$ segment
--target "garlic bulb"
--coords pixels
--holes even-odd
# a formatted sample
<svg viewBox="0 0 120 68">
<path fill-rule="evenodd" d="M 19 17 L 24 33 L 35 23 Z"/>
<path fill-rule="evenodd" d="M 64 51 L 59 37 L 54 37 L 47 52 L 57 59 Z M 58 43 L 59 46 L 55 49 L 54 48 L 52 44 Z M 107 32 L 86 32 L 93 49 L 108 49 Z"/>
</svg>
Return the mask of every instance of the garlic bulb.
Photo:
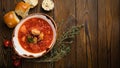
<svg viewBox="0 0 120 68">
<path fill-rule="evenodd" d="M 30 4 L 31 6 L 31 8 L 33 8 L 38 4 L 38 0 L 23 0 L 24 2 Z"/>
<path fill-rule="evenodd" d="M 53 9 L 54 7 L 54 2 L 51 0 L 43 0 L 42 4 L 42 8 L 47 11 L 49 11 Z"/>
</svg>

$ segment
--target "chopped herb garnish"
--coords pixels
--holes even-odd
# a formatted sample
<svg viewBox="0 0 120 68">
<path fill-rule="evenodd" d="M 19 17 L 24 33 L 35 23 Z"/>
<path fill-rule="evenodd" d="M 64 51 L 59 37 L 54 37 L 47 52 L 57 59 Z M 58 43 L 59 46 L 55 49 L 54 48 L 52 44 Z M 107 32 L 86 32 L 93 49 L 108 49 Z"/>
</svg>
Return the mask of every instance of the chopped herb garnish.
<svg viewBox="0 0 120 68">
<path fill-rule="evenodd" d="M 27 38 L 27 42 L 29 43 L 33 43 L 34 41 L 32 36 L 28 35 Z"/>
</svg>

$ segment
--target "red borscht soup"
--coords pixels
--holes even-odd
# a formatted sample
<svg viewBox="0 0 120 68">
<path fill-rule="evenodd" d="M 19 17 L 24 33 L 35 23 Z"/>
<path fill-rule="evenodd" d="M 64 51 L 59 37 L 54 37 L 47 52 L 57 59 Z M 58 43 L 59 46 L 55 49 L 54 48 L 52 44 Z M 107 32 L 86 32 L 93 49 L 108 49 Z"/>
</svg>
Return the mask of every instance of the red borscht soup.
<svg viewBox="0 0 120 68">
<path fill-rule="evenodd" d="M 19 27 L 18 35 L 18 39 L 20 44 L 25 50 L 30 52 L 33 53 L 38 53 L 48 49 L 50 46 L 53 39 L 53 32 L 51 27 L 49 23 L 46 21 L 40 18 L 31 18 L 27 20 L 21 25 L 20 29 Z"/>
</svg>

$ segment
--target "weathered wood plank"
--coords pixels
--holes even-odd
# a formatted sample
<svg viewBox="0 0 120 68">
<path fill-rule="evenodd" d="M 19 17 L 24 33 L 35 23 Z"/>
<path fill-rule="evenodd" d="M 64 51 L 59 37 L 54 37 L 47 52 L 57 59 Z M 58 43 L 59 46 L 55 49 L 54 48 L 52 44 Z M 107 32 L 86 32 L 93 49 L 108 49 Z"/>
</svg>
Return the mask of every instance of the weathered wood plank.
<svg viewBox="0 0 120 68">
<path fill-rule="evenodd" d="M 21 67 L 22 68 L 52 68 L 51 65 L 51 63 L 42 63 L 30 62 L 21 62 L 23 63 Z"/>
<path fill-rule="evenodd" d="M 111 35 L 109 34 L 112 34 L 108 32 L 111 32 L 111 24 L 112 26 L 111 22 L 108 21 L 111 21 L 111 17 L 109 16 L 110 14 L 109 10 L 110 12 L 109 7 L 109 3 L 106 3 L 109 1 L 105 0 L 107 1 L 103 0 L 98 0 L 98 43 L 99 49 L 98 50 L 98 54 L 99 68 L 107 68 L 108 66 L 108 59 L 110 63 L 110 53 L 111 53 L 110 50 L 110 41 Z M 108 22 L 109 24 L 109 29 L 108 26 Z M 108 49 L 109 47 L 109 51 L 108 53 Z M 106 56 L 108 56 L 109 54 L 109 57 Z"/>
<path fill-rule="evenodd" d="M 67 20 L 67 17 L 68 19 L 70 15 L 76 16 L 75 15 L 75 0 L 55 0 L 55 4 L 54 17 L 57 24 L 63 23 L 63 24 L 65 23 L 61 21 L 63 20 L 63 21 Z M 75 60 L 76 60 L 75 57 L 76 59 L 75 54 L 76 56 L 75 52 L 76 54 L 75 50 L 76 46 L 74 42 L 72 45 L 72 49 L 71 50 L 70 55 L 67 56 L 63 59 L 55 63 L 54 67 L 57 68 L 76 68 L 76 65 Z M 73 24 L 74 25 L 75 25 L 74 21 Z M 59 33 L 61 32 L 63 31 L 59 31 Z M 66 25 L 65 25 L 66 27 L 68 26 Z M 63 26 L 59 27 L 62 28 L 62 27 Z"/>
<path fill-rule="evenodd" d="M 119 54 L 120 50 L 120 0 L 114 0 L 116 1 L 110 0 L 110 5 L 111 17 L 112 21 L 111 19 L 112 25 L 111 30 L 112 28 L 111 33 L 111 68 L 120 68 L 120 52 Z"/>
<path fill-rule="evenodd" d="M 76 46 L 77 44 L 76 51 L 77 53 L 76 56 L 77 54 L 76 59 L 77 65 L 76 63 L 77 67 L 78 68 L 87 68 L 88 67 L 87 58 L 87 49 L 85 35 L 85 29 L 83 29 L 82 31 L 81 29 L 80 35 L 76 36 L 78 37 L 76 41 L 77 41 L 77 42 Z M 83 17 L 85 13 L 84 14 L 85 8 L 85 4 L 86 4 L 85 0 L 76 0 L 76 12 L 77 24 L 82 24 L 86 21 L 83 21 Z M 77 8 L 78 6 L 79 8 L 80 9 Z"/>
<path fill-rule="evenodd" d="M 98 5 L 99 3 L 98 8 L 98 32 L 99 36 L 98 34 L 99 53 L 98 52 L 99 56 L 99 67 L 102 68 L 119 68 L 119 61 L 120 63 L 119 59 L 120 55 L 119 54 L 119 39 L 120 41 L 119 36 L 120 38 L 119 33 L 119 20 L 120 22 L 119 17 L 119 0 L 114 1 L 110 0 L 98 0 Z"/>
<path fill-rule="evenodd" d="M 77 46 L 78 44 L 77 49 L 77 68 L 88 68 L 86 67 L 91 68 L 97 68 L 98 63 L 97 58 L 97 51 L 98 53 L 97 49 L 98 51 L 97 40 L 97 0 L 76 0 L 76 5 L 77 3 L 76 8 L 76 10 L 77 14 L 76 14 L 77 16 L 78 24 L 83 23 L 85 24 L 85 28 L 80 34 L 78 37 L 77 42 Z"/>
</svg>

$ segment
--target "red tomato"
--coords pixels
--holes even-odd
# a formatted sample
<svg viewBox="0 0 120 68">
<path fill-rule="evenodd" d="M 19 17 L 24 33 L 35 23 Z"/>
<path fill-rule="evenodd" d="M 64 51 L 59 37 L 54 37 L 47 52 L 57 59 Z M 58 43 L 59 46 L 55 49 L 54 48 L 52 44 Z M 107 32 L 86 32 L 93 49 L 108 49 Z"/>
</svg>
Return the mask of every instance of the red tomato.
<svg viewBox="0 0 120 68">
<path fill-rule="evenodd" d="M 12 47 L 12 42 L 9 40 L 4 40 L 4 46 L 7 47 Z"/>
<path fill-rule="evenodd" d="M 20 66 L 21 63 L 20 60 L 16 60 L 14 61 L 13 62 L 14 66 L 16 67 Z"/>
<path fill-rule="evenodd" d="M 10 42 L 9 40 L 4 40 L 4 46 L 7 47 L 9 46 Z"/>
</svg>

